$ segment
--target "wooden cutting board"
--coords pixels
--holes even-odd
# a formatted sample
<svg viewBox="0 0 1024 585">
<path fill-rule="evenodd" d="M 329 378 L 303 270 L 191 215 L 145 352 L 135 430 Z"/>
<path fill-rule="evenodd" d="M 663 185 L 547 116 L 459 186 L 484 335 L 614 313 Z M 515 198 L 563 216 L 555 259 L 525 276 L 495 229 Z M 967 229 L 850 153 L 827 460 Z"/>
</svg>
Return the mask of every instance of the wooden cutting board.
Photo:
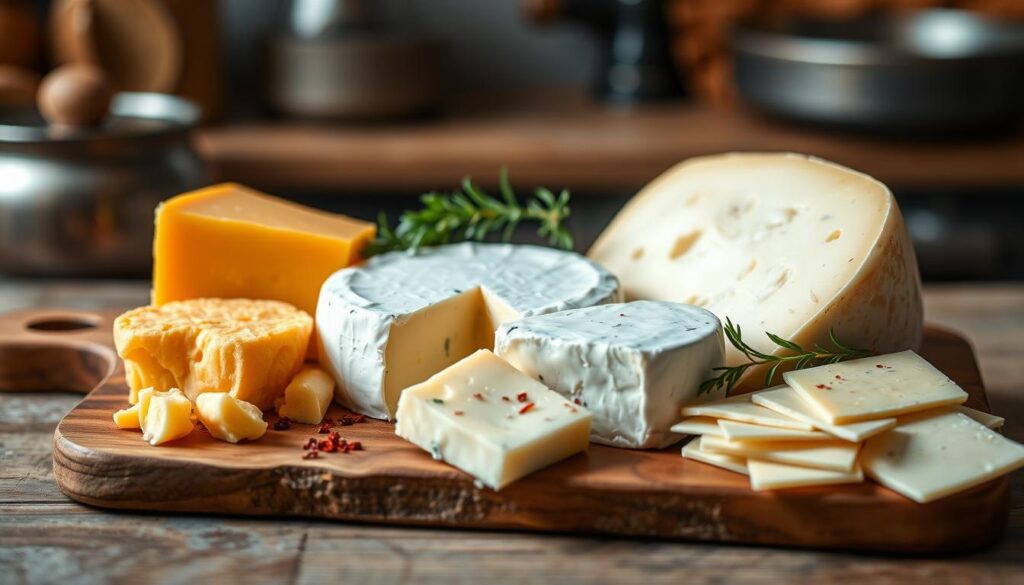
<svg viewBox="0 0 1024 585">
<path fill-rule="evenodd" d="M 231 446 L 200 431 L 166 446 L 150 447 L 137 432 L 116 430 L 110 414 L 128 404 L 123 369 L 112 348 L 110 314 L 63 311 L 29 311 L 0 316 L 0 390 L 64 390 L 90 392 L 60 423 L 54 435 L 53 463 L 56 482 L 69 497 L 84 503 L 108 508 L 276 516 L 305 516 L 374 523 L 585 533 L 810 547 L 927 553 L 977 548 L 1000 538 L 1008 514 L 1008 479 L 1004 477 L 927 505 L 916 504 L 874 483 L 765 492 L 751 492 L 746 477 L 682 458 L 678 446 L 658 451 L 634 451 L 598 446 L 522 480 L 499 492 L 475 488 L 471 478 L 394 435 L 392 425 L 378 420 L 336 428 L 345 439 L 361 441 L 366 450 L 304 461 L 301 446 L 308 437 L 320 437 L 312 425 L 295 425 L 287 431 L 271 430 L 257 442 Z M 927 327 L 922 354 L 970 392 L 969 406 L 985 411 L 989 408 L 971 346 L 961 336 L 943 329 Z M 337 419 L 348 412 L 335 406 L 329 416 Z"/>
</svg>

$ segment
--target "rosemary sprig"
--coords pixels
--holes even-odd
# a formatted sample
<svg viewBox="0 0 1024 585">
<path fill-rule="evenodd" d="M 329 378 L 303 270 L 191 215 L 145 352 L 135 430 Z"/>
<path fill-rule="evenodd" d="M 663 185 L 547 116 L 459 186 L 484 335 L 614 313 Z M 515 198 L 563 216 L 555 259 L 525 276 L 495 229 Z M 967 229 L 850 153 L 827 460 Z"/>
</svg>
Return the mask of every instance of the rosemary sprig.
<svg viewBox="0 0 1024 585">
<path fill-rule="evenodd" d="M 500 232 L 501 241 L 508 242 L 520 222 L 537 222 L 539 235 L 546 237 L 551 245 L 566 249 L 573 249 L 573 238 L 564 224 L 570 213 L 568 190 L 563 190 L 556 196 L 547 188 L 537 188 L 525 205 L 520 204 L 509 182 L 506 168 L 502 169 L 499 176 L 501 199 L 491 196 L 473 183 L 469 177 L 462 180 L 462 190 L 446 194 L 433 192 L 420 196 L 423 209 L 405 211 L 394 229 L 389 226 L 387 216 L 382 213 L 378 219 L 379 226 L 376 238 L 365 247 L 362 255 L 366 257 L 397 250 L 409 250 L 467 240 L 481 241 L 491 233 Z"/>
<path fill-rule="evenodd" d="M 806 350 L 796 343 L 769 332 L 765 332 L 771 341 L 779 347 L 792 351 L 792 355 L 778 356 L 760 352 L 743 341 L 741 327 L 727 318 L 724 330 L 726 337 L 731 344 L 748 358 L 749 362 L 732 367 L 724 366 L 712 368 L 720 374 L 701 383 L 699 390 L 699 395 L 725 386 L 728 393 L 749 368 L 769 363 L 773 364 L 766 374 L 764 382 L 765 386 L 770 386 L 780 367 L 787 363 L 794 363 L 793 369 L 799 369 L 869 356 L 875 353 L 871 350 L 852 348 L 840 342 L 836 337 L 833 328 L 829 329 L 828 336 L 833 347 L 829 349 L 817 344 L 810 350 Z"/>
</svg>

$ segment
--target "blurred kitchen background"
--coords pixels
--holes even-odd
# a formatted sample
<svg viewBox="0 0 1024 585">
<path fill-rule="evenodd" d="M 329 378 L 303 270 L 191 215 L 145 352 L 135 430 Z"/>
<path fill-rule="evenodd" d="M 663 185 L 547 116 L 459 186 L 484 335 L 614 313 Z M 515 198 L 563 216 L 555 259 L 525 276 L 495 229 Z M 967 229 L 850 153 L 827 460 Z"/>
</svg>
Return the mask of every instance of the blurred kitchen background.
<svg viewBox="0 0 1024 585">
<path fill-rule="evenodd" d="M 522 195 L 538 186 L 572 190 L 572 228 L 582 252 L 629 197 L 669 166 L 688 157 L 734 150 L 796 151 L 826 158 L 874 175 L 894 189 L 909 223 L 926 280 L 1020 280 L 1024 273 L 1024 0 L 0 0 L 0 275 L 53 277 L 147 277 L 153 208 L 163 198 L 209 183 L 230 180 L 329 210 L 373 220 L 383 210 L 394 220 L 425 191 L 454 189 L 465 175 L 492 189 L 503 166 Z M 40 81 L 57 67 L 85 63 L 76 73 Z M 106 90 L 170 95 L 118 94 L 106 111 Z"/>
</svg>

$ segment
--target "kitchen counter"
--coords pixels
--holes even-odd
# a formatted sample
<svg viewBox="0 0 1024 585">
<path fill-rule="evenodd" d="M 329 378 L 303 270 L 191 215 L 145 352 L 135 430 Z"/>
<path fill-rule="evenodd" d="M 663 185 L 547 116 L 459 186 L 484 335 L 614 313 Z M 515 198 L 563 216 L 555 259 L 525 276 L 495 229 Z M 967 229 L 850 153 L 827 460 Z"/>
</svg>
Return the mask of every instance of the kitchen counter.
<svg viewBox="0 0 1024 585">
<path fill-rule="evenodd" d="M 279 520 L 109 512 L 76 504 L 61 493 L 52 479 L 50 452 L 52 433 L 59 419 L 78 402 L 78 396 L 56 393 L 0 393 L 0 582 L 108 583 L 125 581 L 189 583 L 330 583 L 335 582 L 398 583 L 402 582 L 475 583 L 490 579 L 529 583 L 547 580 L 569 583 L 632 582 L 656 583 L 751 582 L 899 582 L 909 581 L 995 583 L 1024 582 L 1024 470 L 1012 477 L 1011 511 L 1005 538 L 996 546 L 969 554 L 939 558 L 899 558 L 766 548 L 583 537 L 369 526 L 299 519 Z M 974 342 L 993 410 L 1008 419 L 1005 432 L 1017 441 L 1024 441 L 1024 285 L 947 285 L 926 287 L 926 320 L 962 331 Z M 148 298 L 148 283 L 0 281 L 0 312 L 35 306 L 105 308 L 144 304 Z"/>
</svg>

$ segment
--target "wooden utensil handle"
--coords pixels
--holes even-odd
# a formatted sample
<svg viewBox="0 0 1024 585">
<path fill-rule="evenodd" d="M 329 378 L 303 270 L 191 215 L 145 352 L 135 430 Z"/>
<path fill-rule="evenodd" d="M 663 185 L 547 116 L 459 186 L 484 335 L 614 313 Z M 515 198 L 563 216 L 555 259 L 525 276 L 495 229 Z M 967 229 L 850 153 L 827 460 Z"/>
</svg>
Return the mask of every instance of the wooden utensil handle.
<svg viewBox="0 0 1024 585">
<path fill-rule="evenodd" d="M 122 367 L 114 349 L 111 334 L 114 312 L 95 312 L 70 309 L 34 309 L 0 314 L 0 391 L 65 391 L 87 393 L 104 383 Z"/>
</svg>

